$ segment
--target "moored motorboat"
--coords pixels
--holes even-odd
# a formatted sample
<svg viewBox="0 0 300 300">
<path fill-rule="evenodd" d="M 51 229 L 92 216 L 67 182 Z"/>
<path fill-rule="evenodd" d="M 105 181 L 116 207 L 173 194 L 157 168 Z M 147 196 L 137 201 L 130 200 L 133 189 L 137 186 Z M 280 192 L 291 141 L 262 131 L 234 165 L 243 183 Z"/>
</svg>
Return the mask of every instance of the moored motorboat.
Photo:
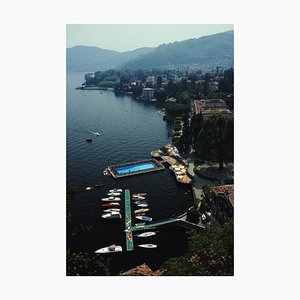
<svg viewBox="0 0 300 300">
<path fill-rule="evenodd" d="M 118 206 L 120 206 L 120 204 L 116 202 L 110 202 L 112 203 L 108 203 L 102 204 L 103 207 Z"/>
<path fill-rule="evenodd" d="M 132 197 L 136 197 L 145 196 L 148 194 L 146 193 L 137 193 L 132 195 L 134 196 Z"/>
<path fill-rule="evenodd" d="M 107 247 L 101 248 L 95 251 L 95 253 L 107 253 L 122 252 L 122 247 L 118 245 L 113 245 L 115 244 L 111 245 Z"/>
<path fill-rule="evenodd" d="M 149 209 L 147 208 L 143 208 L 145 209 L 138 209 L 133 212 L 135 213 L 141 213 L 149 211 Z"/>
<path fill-rule="evenodd" d="M 145 200 L 145 197 L 143 196 L 133 196 L 132 199 L 135 200 Z"/>
<path fill-rule="evenodd" d="M 116 193 L 117 192 L 121 193 L 124 191 L 122 189 L 118 189 L 117 188 L 109 190 L 109 192 L 114 193 L 112 192 Z"/>
<path fill-rule="evenodd" d="M 144 216 L 136 216 L 136 220 L 137 219 L 144 221 L 150 221 L 148 222 L 152 221 L 152 217 Z"/>
<path fill-rule="evenodd" d="M 141 213 L 136 213 L 135 216 L 144 216 L 145 214 L 145 212 Z"/>
<path fill-rule="evenodd" d="M 147 204 L 147 201 L 135 201 L 134 203 L 138 205 L 139 204 Z"/>
<path fill-rule="evenodd" d="M 138 226 L 142 226 L 146 224 L 145 222 L 141 222 L 139 223 L 135 223 L 135 226 L 140 227 Z"/>
<path fill-rule="evenodd" d="M 156 248 L 157 248 L 157 245 L 153 244 L 142 244 L 138 245 L 139 247 L 146 248 L 153 248 L 151 249 Z"/>
<path fill-rule="evenodd" d="M 111 208 L 103 210 L 103 212 L 120 212 L 120 209 L 118 208 Z"/>
<path fill-rule="evenodd" d="M 135 236 L 140 237 L 148 237 L 156 235 L 156 232 L 143 232 L 145 233 L 138 234 Z"/>
<path fill-rule="evenodd" d="M 137 204 L 138 207 L 148 207 L 148 204 Z"/>
<path fill-rule="evenodd" d="M 109 196 L 119 196 L 122 194 L 119 192 L 110 192 L 106 194 Z"/>
<path fill-rule="evenodd" d="M 122 218 L 122 214 L 121 216 L 120 212 L 118 212 L 112 211 L 114 212 L 107 213 L 102 215 L 101 217 L 105 219 L 120 219 Z"/>
<path fill-rule="evenodd" d="M 121 201 L 121 198 L 117 197 L 110 197 L 108 198 L 103 198 L 100 200 L 105 201 Z"/>
</svg>

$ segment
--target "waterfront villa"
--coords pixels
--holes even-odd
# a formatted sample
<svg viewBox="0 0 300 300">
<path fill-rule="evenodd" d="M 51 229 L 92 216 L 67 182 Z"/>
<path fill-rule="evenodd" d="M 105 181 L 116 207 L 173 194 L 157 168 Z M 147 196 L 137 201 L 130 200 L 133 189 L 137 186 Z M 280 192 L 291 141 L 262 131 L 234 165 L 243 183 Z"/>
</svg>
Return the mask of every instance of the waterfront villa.
<svg viewBox="0 0 300 300">
<path fill-rule="evenodd" d="M 194 100 L 192 105 L 192 109 L 193 115 L 197 115 L 201 113 L 203 117 L 204 120 L 210 117 L 211 115 L 219 113 L 227 117 L 233 116 L 232 112 L 229 110 L 225 102 L 221 99 L 210 99 L 206 100 Z"/>
<path fill-rule="evenodd" d="M 154 96 L 155 89 L 151 88 L 143 88 L 142 93 L 142 99 L 145 100 L 149 100 L 153 98 Z"/>
</svg>

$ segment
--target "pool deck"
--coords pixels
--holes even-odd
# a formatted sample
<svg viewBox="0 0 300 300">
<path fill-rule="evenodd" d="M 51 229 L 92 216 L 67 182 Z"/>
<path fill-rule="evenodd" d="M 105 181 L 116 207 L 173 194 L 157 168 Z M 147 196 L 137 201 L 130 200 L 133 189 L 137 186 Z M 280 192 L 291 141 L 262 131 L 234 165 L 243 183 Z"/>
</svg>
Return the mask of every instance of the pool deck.
<svg viewBox="0 0 300 300">
<path fill-rule="evenodd" d="M 118 178 L 125 177 L 147 173 L 161 170 L 165 169 L 165 167 L 155 159 L 149 159 L 145 160 L 142 160 L 118 165 L 110 166 L 107 168 L 109 172 L 114 178 Z M 128 166 L 135 165 L 143 164 L 144 163 L 152 163 L 156 166 L 153 168 L 142 170 L 141 170 L 120 174 L 117 172 L 117 168 L 120 168 Z"/>
</svg>

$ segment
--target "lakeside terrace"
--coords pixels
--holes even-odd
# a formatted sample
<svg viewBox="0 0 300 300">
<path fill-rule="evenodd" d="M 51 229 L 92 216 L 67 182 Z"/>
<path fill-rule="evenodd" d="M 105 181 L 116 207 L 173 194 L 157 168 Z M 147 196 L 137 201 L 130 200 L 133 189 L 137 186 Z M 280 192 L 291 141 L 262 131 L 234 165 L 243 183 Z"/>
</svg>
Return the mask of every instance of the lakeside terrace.
<svg viewBox="0 0 300 300">
<path fill-rule="evenodd" d="M 188 163 L 184 162 L 179 156 L 178 149 L 170 144 L 165 146 L 167 150 L 168 154 L 169 155 L 164 155 L 161 150 L 156 150 L 151 152 L 151 156 L 157 158 L 161 158 L 163 162 L 161 163 L 165 162 L 170 164 L 170 169 L 174 172 L 177 182 L 185 184 L 190 184 L 192 183 L 192 179 L 187 170 L 188 170 Z"/>
<path fill-rule="evenodd" d="M 161 170 L 165 169 L 165 167 L 155 159 L 149 159 L 147 160 L 143 160 L 117 165 L 109 166 L 107 169 L 110 174 L 115 178 L 119 178 L 124 177 L 135 175 L 152 172 Z"/>
</svg>

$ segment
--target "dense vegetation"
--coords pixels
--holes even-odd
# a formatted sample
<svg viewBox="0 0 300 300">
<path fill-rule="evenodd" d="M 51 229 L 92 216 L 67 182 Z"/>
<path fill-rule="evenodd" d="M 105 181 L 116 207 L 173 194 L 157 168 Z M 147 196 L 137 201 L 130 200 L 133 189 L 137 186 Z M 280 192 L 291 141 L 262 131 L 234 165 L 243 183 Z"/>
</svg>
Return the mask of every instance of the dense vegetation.
<svg viewBox="0 0 300 300">
<path fill-rule="evenodd" d="M 231 117 L 225 117 L 219 113 L 214 115 L 210 116 L 207 120 L 203 121 L 203 126 L 198 135 L 194 146 L 196 154 L 203 159 L 213 161 L 219 162 L 219 169 L 223 169 L 224 162 L 228 162 L 233 161 L 234 148 L 233 139 L 233 129 L 234 131 L 233 118 Z"/>
<path fill-rule="evenodd" d="M 107 259 L 95 254 L 89 254 L 84 252 L 80 252 L 72 248 L 72 242 L 82 234 L 92 229 L 92 226 L 81 224 L 77 227 L 74 227 L 72 220 L 72 214 L 71 210 L 73 199 L 77 192 L 77 188 L 73 188 L 68 191 L 66 196 L 67 212 L 67 251 L 66 255 L 67 261 L 67 268 L 66 272 L 68 276 L 77 276 L 100 275 L 109 275 L 108 263 Z"/>
<path fill-rule="evenodd" d="M 232 220 L 222 226 L 215 223 L 202 232 L 198 233 L 194 232 L 189 232 L 189 239 L 188 251 L 184 256 L 176 258 L 171 258 L 164 263 L 163 268 L 166 269 L 165 275 L 182 276 L 186 275 L 195 276 L 199 275 L 204 276 L 228 276 L 233 275 L 234 271 L 233 266 L 234 266 L 233 259 L 234 249 L 233 242 L 234 238 L 233 229 L 233 220 Z"/>
</svg>

